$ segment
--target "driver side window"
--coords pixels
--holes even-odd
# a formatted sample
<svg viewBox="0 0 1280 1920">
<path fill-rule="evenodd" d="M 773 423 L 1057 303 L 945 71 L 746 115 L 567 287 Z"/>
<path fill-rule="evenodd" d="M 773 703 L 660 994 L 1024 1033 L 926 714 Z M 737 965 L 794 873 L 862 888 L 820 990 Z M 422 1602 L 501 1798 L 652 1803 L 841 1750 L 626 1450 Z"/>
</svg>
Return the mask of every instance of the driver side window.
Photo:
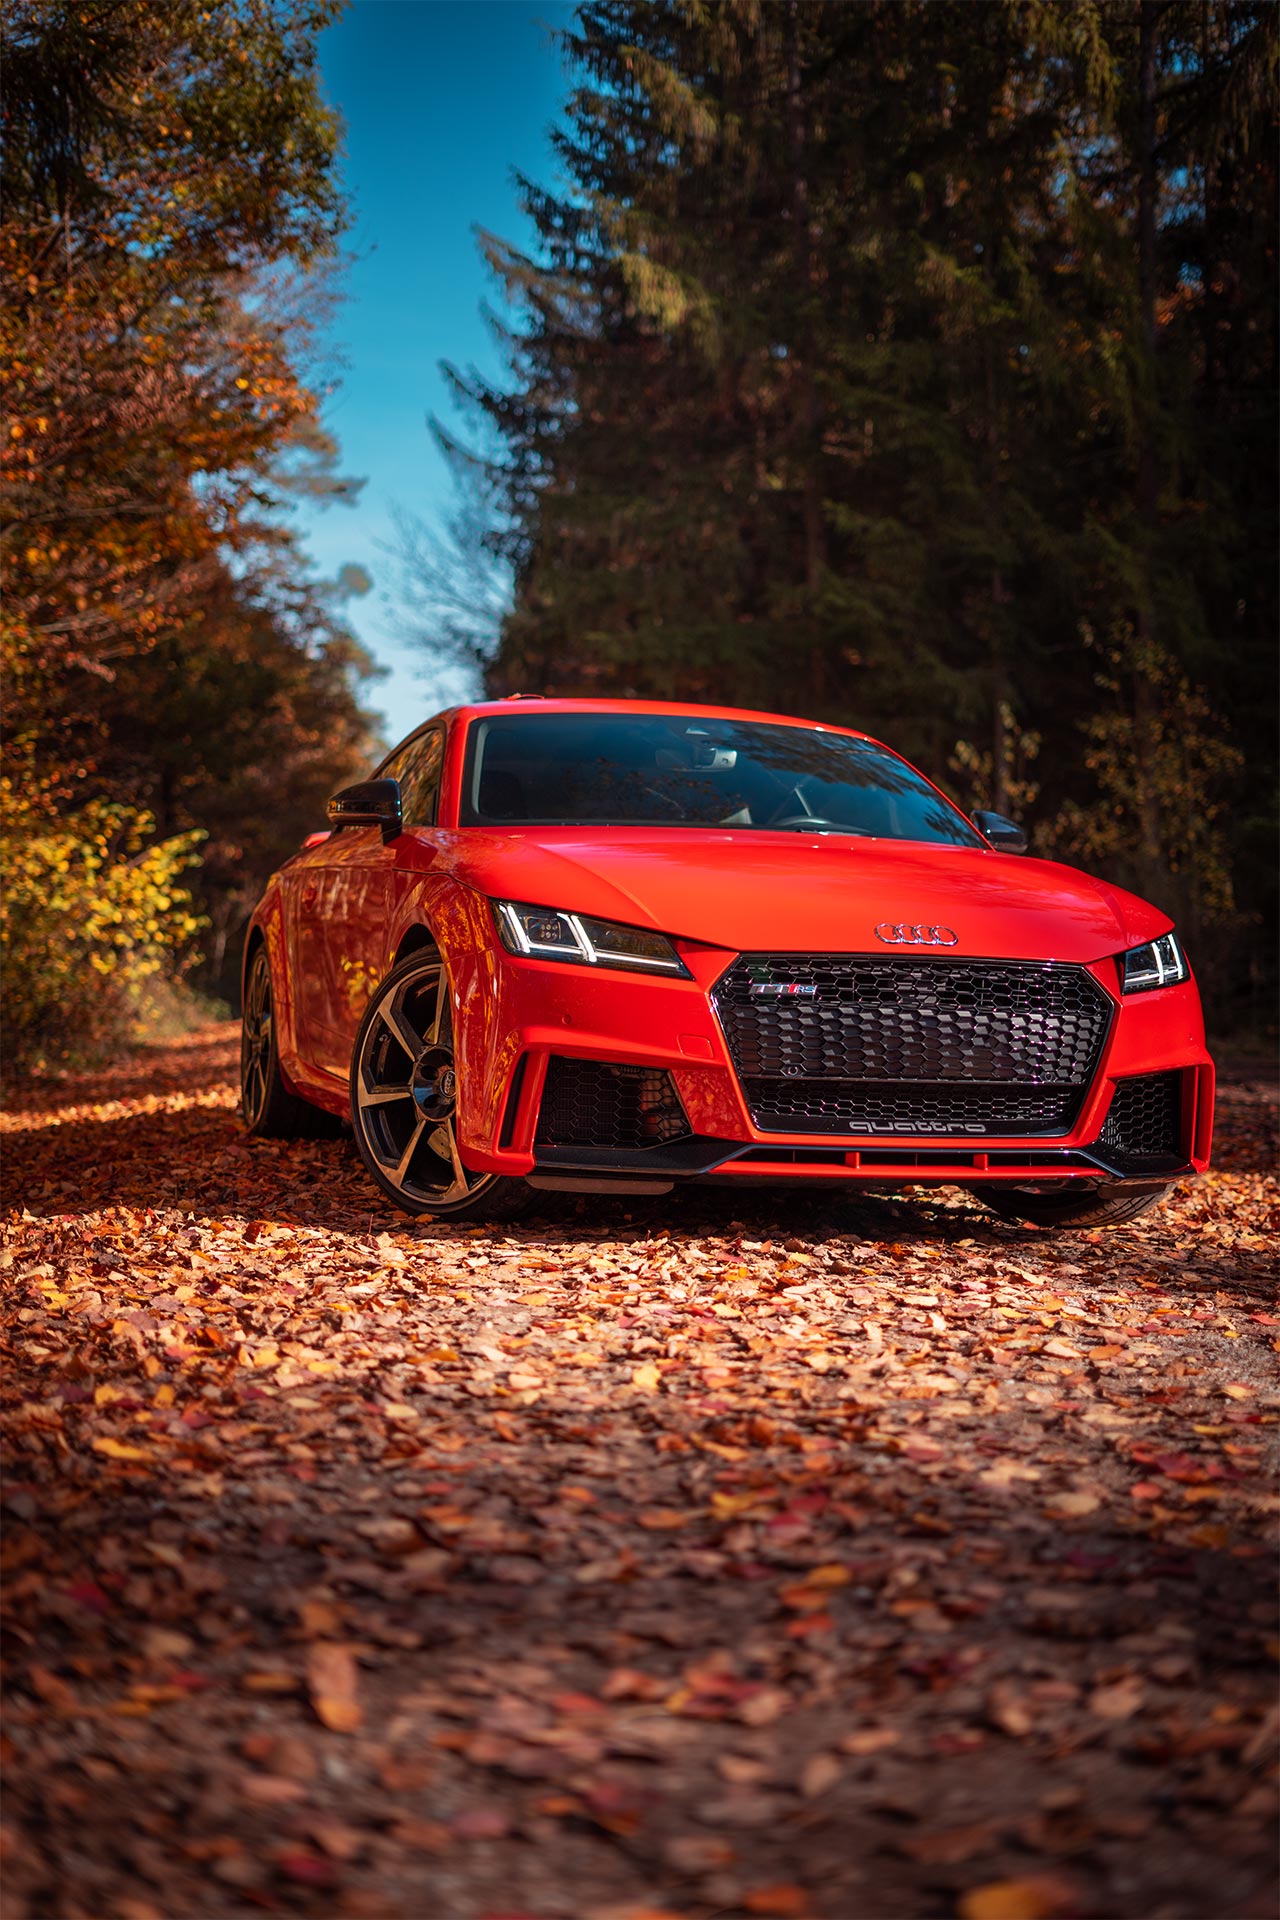
<svg viewBox="0 0 1280 1920">
<path fill-rule="evenodd" d="M 440 729 L 430 729 L 412 739 L 386 762 L 382 770 L 382 776 L 395 779 L 400 783 L 403 823 L 406 828 L 435 825 L 443 757 L 444 738 Z"/>
</svg>

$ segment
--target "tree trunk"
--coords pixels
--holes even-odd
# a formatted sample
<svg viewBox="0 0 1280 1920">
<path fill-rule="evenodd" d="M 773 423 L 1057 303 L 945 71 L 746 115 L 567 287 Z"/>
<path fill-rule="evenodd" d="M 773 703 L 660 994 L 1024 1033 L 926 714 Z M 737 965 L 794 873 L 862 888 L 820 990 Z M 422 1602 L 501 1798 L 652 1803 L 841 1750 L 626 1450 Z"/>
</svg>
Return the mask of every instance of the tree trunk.
<svg viewBox="0 0 1280 1920">
<path fill-rule="evenodd" d="M 813 594 L 827 565 L 821 465 L 822 421 L 814 368 L 813 301 L 813 268 L 799 36 L 799 0 L 789 0 L 787 19 L 787 120 L 791 168 L 791 214 L 796 281 L 801 306 L 796 340 L 797 434 L 802 494 L 802 518 L 805 584 Z M 811 684 L 819 701 L 826 695 L 826 659 L 820 648 L 813 648 L 810 657 Z"/>
<path fill-rule="evenodd" d="M 1162 0 L 1138 0 L 1138 190 L 1137 213 L 1138 277 L 1141 339 L 1144 360 L 1139 425 L 1137 492 L 1139 535 L 1142 545 L 1142 585 L 1136 623 L 1139 646 L 1133 681 L 1135 788 L 1144 863 L 1153 879 L 1162 871 L 1163 859 L 1158 803 L 1152 790 L 1149 750 L 1156 726 L 1150 670 L 1158 643 L 1152 603 L 1153 549 L 1157 523 L 1159 486 L 1156 438 L 1157 393 L 1157 267 L 1156 246 L 1158 189 L 1156 61 Z"/>
</svg>

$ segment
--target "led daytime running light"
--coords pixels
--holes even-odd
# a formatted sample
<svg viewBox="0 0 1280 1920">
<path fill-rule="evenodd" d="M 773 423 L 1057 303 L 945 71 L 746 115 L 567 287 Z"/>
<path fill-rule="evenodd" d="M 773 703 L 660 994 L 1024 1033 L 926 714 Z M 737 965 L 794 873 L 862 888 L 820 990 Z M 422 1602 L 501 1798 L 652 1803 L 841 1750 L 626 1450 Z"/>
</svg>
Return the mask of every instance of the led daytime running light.
<svg viewBox="0 0 1280 1920">
<path fill-rule="evenodd" d="M 1183 982 L 1189 978 L 1189 967 L 1176 936 L 1171 932 L 1153 941 L 1126 952 L 1122 957 L 1122 991 L 1126 994 L 1154 990 Z"/>
<path fill-rule="evenodd" d="M 642 929 L 627 927 L 557 909 L 540 908 L 523 903 L 496 901 L 492 902 L 501 939 L 509 951 L 525 957 L 551 959 L 577 964 L 661 972 L 685 978 L 690 977 L 687 969 L 665 936 Z M 557 922 L 567 933 L 569 939 L 538 939 L 530 933 L 530 922 Z M 628 940 L 637 950 L 627 951 Z M 640 950 L 647 943 L 649 951 Z"/>
</svg>

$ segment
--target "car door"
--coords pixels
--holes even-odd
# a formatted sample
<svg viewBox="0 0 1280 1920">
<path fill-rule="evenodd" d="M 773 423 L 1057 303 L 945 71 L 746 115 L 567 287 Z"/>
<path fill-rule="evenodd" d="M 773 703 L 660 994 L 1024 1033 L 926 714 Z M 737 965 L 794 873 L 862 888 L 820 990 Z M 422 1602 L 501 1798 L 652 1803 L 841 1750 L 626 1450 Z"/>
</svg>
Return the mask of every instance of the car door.
<svg viewBox="0 0 1280 1920">
<path fill-rule="evenodd" d="M 321 904 L 325 865 L 335 837 L 331 833 L 315 848 L 308 847 L 286 867 L 281 876 L 292 1005 L 292 1022 L 296 1046 L 307 1065 L 313 1068 L 320 1063 L 321 1013 L 328 997 L 327 974 L 330 962 L 324 934 Z"/>
<path fill-rule="evenodd" d="M 421 729 L 391 755 L 377 771 L 377 777 L 397 779 L 401 790 L 403 833 L 385 841 L 379 828 L 344 828 L 331 839 L 316 901 L 325 951 L 316 1006 L 315 1040 L 319 1065 L 345 1079 L 357 1029 L 374 989 L 391 964 L 390 941 L 400 899 L 413 877 L 401 864 L 408 834 L 435 827 L 444 742 L 442 729 L 435 726 Z"/>
</svg>

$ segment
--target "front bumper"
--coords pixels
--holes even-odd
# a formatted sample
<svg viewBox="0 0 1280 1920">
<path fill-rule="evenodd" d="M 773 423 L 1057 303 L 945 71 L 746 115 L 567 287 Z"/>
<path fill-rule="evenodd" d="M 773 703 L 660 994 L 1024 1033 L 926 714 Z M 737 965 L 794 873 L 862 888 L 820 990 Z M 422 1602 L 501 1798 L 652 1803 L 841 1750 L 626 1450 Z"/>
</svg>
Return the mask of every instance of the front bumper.
<svg viewBox="0 0 1280 1920">
<path fill-rule="evenodd" d="M 1112 1018 L 1092 1077 L 1069 1132 L 1052 1138 L 1016 1132 L 973 1138 L 894 1132 L 888 1136 L 761 1131 L 753 1122 L 710 997 L 713 987 L 739 956 L 724 949 L 676 943 L 693 978 L 682 980 L 524 959 L 508 955 L 489 931 L 464 979 L 455 975 L 461 1043 L 460 1153 L 469 1168 L 562 1186 L 637 1192 L 684 1181 L 847 1181 L 884 1184 L 1085 1183 L 1147 1187 L 1203 1171 L 1210 1159 L 1215 1073 L 1205 1046 L 1199 997 L 1193 981 L 1145 995 L 1121 997 L 1114 960 L 1104 959 L 1086 969 L 1112 1005 Z M 552 1059 L 595 1061 L 668 1073 L 689 1122 L 687 1138 L 646 1146 L 556 1145 L 538 1141 L 538 1122 Z M 1117 1082 L 1176 1073 L 1176 1151 L 1140 1166 L 1100 1141 Z"/>
</svg>

